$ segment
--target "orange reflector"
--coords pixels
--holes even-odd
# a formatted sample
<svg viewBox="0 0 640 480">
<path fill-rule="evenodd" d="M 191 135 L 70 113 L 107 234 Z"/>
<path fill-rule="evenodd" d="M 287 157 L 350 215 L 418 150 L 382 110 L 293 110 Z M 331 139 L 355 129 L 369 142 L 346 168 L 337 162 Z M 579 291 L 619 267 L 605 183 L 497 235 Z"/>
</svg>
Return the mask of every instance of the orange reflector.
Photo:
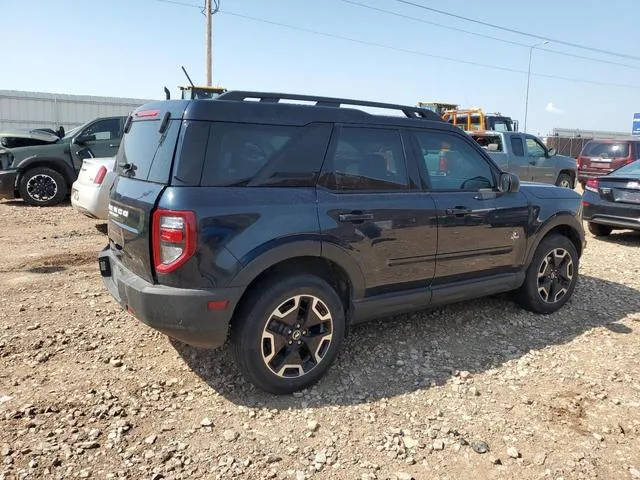
<svg viewBox="0 0 640 480">
<path fill-rule="evenodd" d="M 208 309 L 211 310 L 221 310 L 227 308 L 229 301 L 227 300 L 220 300 L 218 301 L 209 301 L 207 304 Z"/>
</svg>

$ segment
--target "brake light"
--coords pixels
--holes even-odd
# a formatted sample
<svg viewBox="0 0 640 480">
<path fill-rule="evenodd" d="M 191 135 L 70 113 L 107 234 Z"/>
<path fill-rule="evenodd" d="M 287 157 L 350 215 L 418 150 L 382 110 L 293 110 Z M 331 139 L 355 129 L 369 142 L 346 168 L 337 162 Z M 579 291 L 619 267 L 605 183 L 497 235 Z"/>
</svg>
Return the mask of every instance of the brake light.
<svg viewBox="0 0 640 480">
<path fill-rule="evenodd" d="M 583 159 L 582 157 L 578 157 L 576 161 L 577 168 L 580 169 L 582 168 L 583 164 Z"/>
<path fill-rule="evenodd" d="M 593 179 L 588 179 L 585 186 L 585 190 L 588 190 L 592 192 L 598 193 L 599 183 L 598 179 L 596 178 L 591 178 Z"/>
<path fill-rule="evenodd" d="M 99 186 L 103 182 L 107 172 L 107 170 L 105 166 L 101 166 L 98 171 L 94 179 L 94 184 L 98 184 Z"/>
<path fill-rule="evenodd" d="M 189 211 L 156 210 L 153 215 L 152 225 L 153 233 L 153 245 L 152 245 L 155 268 L 158 273 L 170 273 L 182 265 L 195 253 L 197 245 L 197 229 L 195 212 Z"/>
<path fill-rule="evenodd" d="M 158 116 L 160 112 L 160 110 L 145 110 L 137 112 L 136 111 L 135 116 L 138 118 L 152 118 Z"/>
</svg>

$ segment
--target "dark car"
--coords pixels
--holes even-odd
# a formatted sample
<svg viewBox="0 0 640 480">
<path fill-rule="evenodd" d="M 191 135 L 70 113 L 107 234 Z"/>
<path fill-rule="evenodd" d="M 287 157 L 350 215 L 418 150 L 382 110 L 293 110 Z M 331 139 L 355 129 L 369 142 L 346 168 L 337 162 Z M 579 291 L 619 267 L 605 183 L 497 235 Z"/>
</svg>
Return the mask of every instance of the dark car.
<svg viewBox="0 0 640 480">
<path fill-rule="evenodd" d="M 264 390 L 281 394 L 301 389 L 315 383 L 331 365 L 351 324 L 511 290 L 521 306 L 537 313 L 554 313 L 569 300 L 577 281 L 579 259 L 584 246 L 580 195 L 569 189 L 540 184 L 520 184 L 517 176 L 502 171 L 468 135 L 426 110 L 413 107 L 319 97 L 231 91 L 214 100 L 166 101 L 143 105 L 129 117 L 117 159 L 118 176 L 111 191 L 108 227 L 109 244 L 98 258 L 106 286 L 124 308 L 146 324 L 180 341 L 203 347 L 220 347 L 230 338 L 239 368 L 250 382 Z M 428 169 L 431 151 L 447 151 L 448 165 L 445 173 Z M 402 116 L 369 114 L 358 107 L 371 107 L 400 112 Z"/>
<path fill-rule="evenodd" d="M 609 173 L 619 168 L 640 158 L 640 140 L 592 140 L 586 144 L 577 159 L 578 174 L 578 178 L 583 188 L 589 178 L 595 178 Z"/>
<path fill-rule="evenodd" d="M 586 183 L 583 198 L 583 206 L 584 218 L 588 223 L 589 230 L 596 236 L 606 236 L 616 229 L 625 229 L 640 230 L 640 160 L 636 160 L 604 176 L 593 179 L 589 179 Z"/>
<path fill-rule="evenodd" d="M 21 198 L 27 203 L 37 206 L 51 206 L 62 202 L 68 195 L 85 158 L 114 156 L 118 150 L 126 117 L 107 117 L 93 120 L 68 132 L 62 139 L 43 132 L 39 134 L 54 137 L 51 142 L 43 144 L 10 148 L 0 148 L 0 198 Z"/>
</svg>

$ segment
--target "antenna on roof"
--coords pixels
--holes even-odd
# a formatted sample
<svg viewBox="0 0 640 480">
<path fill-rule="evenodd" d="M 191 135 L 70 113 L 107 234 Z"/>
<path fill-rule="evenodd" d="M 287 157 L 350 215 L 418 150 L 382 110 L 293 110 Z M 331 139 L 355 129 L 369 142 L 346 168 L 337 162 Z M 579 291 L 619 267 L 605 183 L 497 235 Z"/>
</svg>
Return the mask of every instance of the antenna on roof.
<svg viewBox="0 0 640 480">
<path fill-rule="evenodd" d="M 184 66 L 181 67 L 189 82 L 194 89 L 195 87 L 195 86 L 187 72 Z"/>
</svg>

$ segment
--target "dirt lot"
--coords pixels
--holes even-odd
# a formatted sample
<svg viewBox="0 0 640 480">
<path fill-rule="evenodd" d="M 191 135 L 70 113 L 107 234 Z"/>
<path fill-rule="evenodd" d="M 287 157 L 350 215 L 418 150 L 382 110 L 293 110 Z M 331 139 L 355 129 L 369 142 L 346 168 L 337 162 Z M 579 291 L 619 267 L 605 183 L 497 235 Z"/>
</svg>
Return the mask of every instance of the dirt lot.
<svg viewBox="0 0 640 480">
<path fill-rule="evenodd" d="M 318 386 L 300 395 L 277 397 L 263 394 L 243 382 L 225 350 L 209 352 L 174 343 L 131 318 L 106 294 L 97 271 L 96 252 L 107 243 L 98 223 L 78 215 L 68 206 L 41 209 L 25 207 L 20 201 L 0 203 L 0 291 L 0 479 L 19 478 L 246 478 L 429 479 L 640 478 L 640 287 L 639 234 L 621 232 L 604 241 L 589 236 L 577 290 L 570 304 L 559 313 L 546 317 L 525 313 L 504 298 L 492 298 L 363 325 L 354 330 L 330 374 Z"/>
</svg>

